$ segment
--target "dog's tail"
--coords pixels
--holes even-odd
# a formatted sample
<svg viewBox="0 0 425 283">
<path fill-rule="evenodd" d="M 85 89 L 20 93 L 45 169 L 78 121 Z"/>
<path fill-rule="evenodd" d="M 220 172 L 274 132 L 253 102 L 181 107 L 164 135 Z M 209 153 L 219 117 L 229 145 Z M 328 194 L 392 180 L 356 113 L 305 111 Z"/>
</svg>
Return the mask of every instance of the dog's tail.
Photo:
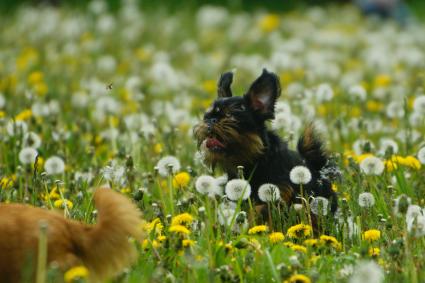
<svg viewBox="0 0 425 283">
<path fill-rule="evenodd" d="M 319 136 L 316 132 L 313 123 L 310 123 L 305 129 L 299 140 L 298 139 L 297 149 L 301 156 L 305 159 L 308 168 L 319 171 L 327 164 L 329 157 L 325 149 L 322 141 Z"/>
<path fill-rule="evenodd" d="M 121 194 L 110 189 L 97 189 L 94 195 L 95 206 L 98 212 L 98 217 L 97 224 L 93 226 L 84 226 L 80 234 L 75 236 L 76 248 L 80 250 L 81 258 L 84 264 L 89 270 L 91 279 L 95 281 L 102 281 L 110 277 L 115 275 L 120 271 L 129 266 L 136 258 L 136 251 L 135 244 L 130 241 L 130 236 L 138 241 L 142 240 L 143 235 L 141 213 L 136 206 L 128 198 Z"/>
</svg>

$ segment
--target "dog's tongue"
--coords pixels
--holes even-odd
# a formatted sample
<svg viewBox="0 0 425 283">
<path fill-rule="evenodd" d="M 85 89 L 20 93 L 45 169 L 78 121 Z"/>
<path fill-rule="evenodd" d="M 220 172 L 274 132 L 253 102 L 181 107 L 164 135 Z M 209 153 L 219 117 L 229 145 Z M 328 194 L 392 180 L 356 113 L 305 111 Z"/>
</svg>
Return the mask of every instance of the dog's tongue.
<svg viewBox="0 0 425 283">
<path fill-rule="evenodd" d="M 208 148 L 212 148 L 217 147 L 224 148 L 224 146 L 218 139 L 214 138 L 208 138 L 206 142 L 207 149 Z"/>
</svg>

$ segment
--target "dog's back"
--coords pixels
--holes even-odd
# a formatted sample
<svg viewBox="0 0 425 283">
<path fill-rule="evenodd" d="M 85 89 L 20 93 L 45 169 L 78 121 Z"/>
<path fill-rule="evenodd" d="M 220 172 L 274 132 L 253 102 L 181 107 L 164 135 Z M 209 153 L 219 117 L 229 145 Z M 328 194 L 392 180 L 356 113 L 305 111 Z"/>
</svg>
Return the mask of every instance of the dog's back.
<svg viewBox="0 0 425 283">
<path fill-rule="evenodd" d="M 19 282 L 26 278 L 33 278 L 35 272 L 39 234 L 39 224 L 42 219 L 48 224 L 47 233 L 48 242 L 47 247 L 49 263 L 56 262 L 62 270 L 78 265 L 83 265 L 88 268 L 92 280 L 102 280 L 115 274 L 130 264 L 135 257 L 135 247 L 127 240 L 130 236 L 140 239 L 142 235 L 140 227 L 141 220 L 139 211 L 131 201 L 122 195 L 109 189 L 97 189 L 94 198 L 99 217 L 96 225 L 88 225 L 63 218 L 60 214 L 43 209 L 19 204 L 0 204 L 0 282 Z"/>
</svg>

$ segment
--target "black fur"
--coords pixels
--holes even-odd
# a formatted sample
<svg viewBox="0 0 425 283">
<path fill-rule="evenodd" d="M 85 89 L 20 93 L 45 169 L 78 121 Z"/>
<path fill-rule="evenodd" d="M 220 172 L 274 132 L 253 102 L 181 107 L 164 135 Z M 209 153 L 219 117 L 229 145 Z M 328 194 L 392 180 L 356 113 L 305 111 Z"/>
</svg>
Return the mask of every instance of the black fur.
<svg viewBox="0 0 425 283">
<path fill-rule="evenodd" d="M 293 167 L 300 165 L 308 167 L 312 174 L 312 180 L 303 187 L 308 195 L 327 197 L 331 204 L 331 211 L 335 211 L 337 207 L 337 196 L 331 188 L 331 181 L 321 174 L 322 170 L 328 166 L 329 158 L 320 139 L 315 132 L 313 125 L 307 126 L 305 131 L 298 141 L 297 151 L 290 150 L 286 142 L 281 139 L 277 134 L 267 128 L 266 121 L 274 117 L 274 105 L 280 94 L 280 85 L 278 77 L 274 74 L 264 69 L 260 77 L 255 80 L 245 95 L 233 97 L 230 88 L 233 77 L 232 73 L 227 73 L 221 76 L 218 85 L 218 97 L 214 102 L 211 109 L 205 113 L 204 120 L 195 131 L 195 135 L 198 139 L 198 144 L 212 137 L 220 139 L 214 130 L 224 126 L 229 127 L 242 137 L 247 134 L 258 136 L 262 144 L 261 154 L 250 156 L 241 164 L 226 164 L 227 160 L 233 160 L 242 155 L 240 148 L 244 138 L 237 138 L 233 141 L 228 141 L 222 148 L 211 150 L 211 155 L 220 155 L 218 163 L 228 174 L 230 179 L 237 178 L 236 165 L 244 165 L 244 175 L 246 179 L 250 178 L 250 184 L 252 188 L 252 199 L 256 202 L 260 202 L 258 195 L 258 188 L 265 183 L 272 183 L 279 186 L 282 195 L 289 195 L 289 203 L 296 202 L 299 195 L 299 185 L 294 184 L 290 181 L 289 174 Z M 207 133 L 201 130 L 203 125 L 208 125 Z"/>
</svg>

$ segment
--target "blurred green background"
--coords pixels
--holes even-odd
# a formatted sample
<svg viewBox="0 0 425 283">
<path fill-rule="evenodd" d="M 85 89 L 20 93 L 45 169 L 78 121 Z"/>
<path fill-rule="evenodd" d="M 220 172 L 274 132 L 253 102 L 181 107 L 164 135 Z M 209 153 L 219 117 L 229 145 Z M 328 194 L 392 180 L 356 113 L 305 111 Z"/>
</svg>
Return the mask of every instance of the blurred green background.
<svg viewBox="0 0 425 283">
<path fill-rule="evenodd" d="M 249 11 L 259 9 L 278 12 L 301 8 L 312 5 L 343 4 L 353 2 L 348 0 L 261 0 L 186 0 L 182 1 L 170 0 L 161 0 L 157 1 L 151 0 L 138 0 L 142 9 L 164 9 L 173 12 L 183 9 L 193 9 L 205 4 L 225 6 L 230 10 L 244 10 Z M 68 6 L 76 8 L 83 8 L 91 1 L 85 0 L 69 0 L 67 1 L 61 0 L 0 0 L 0 13 L 10 13 L 22 5 L 41 5 L 45 4 L 54 5 Z M 425 0 L 406 0 L 405 2 L 412 13 L 418 18 L 425 19 Z M 112 11 L 119 9 L 121 0 L 105 0 Z"/>
</svg>

